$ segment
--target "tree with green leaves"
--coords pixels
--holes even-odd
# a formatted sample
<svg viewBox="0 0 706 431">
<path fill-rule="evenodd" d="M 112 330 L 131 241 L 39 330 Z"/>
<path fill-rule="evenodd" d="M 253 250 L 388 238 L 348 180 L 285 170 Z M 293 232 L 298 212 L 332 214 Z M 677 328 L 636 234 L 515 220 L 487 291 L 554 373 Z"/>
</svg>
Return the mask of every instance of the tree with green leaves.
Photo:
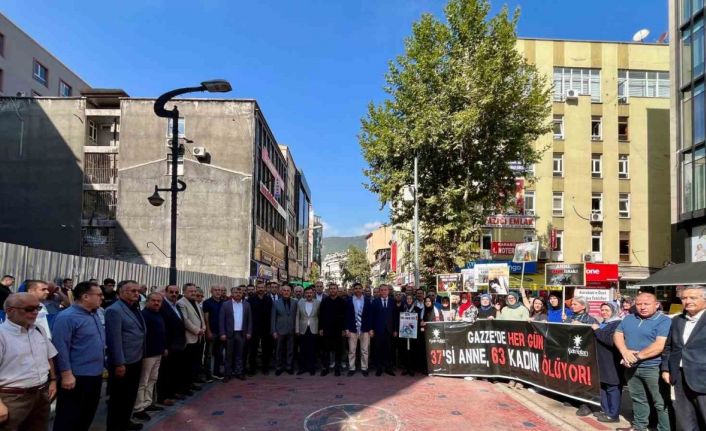
<svg viewBox="0 0 706 431">
<path fill-rule="evenodd" d="M 309 281 L 315 282 L 321 279 L 321 272 L 318 263 L 314 262 L 311 262 L 310 270 L 310 274 Z"/>
<path fill-rule="evenodd" d="M 412 217 L 412 207 L 402 202 L 402 187 L 413 183 L 413 159 L 418 156 L 419 176 L 419 211 L 421 239 L 420 255 L 422 272 L 446 272 L 477 256 L 479 230 L 488 214 L 504 212 L 514 195 L 516 177 L 528 176 L 529 167 L 540 160 L 542 153 L 534 144 L 539 137 L 551 131 L 550 116 L 550 82 L 516 50 L 518 12 L 511 14 L 506 7 L 495 16 L 489 17 L 490 6 L 488 0 L 450 0 L 445 9 L 445 23 L 426 13 L 412 28 L 412 35 L 405 40 L 405 53 L 389 64 L 385 89 L 389 97 L 378 105 L 371 103 L 362 124 L 359 140 L 363 154 L 369 166 L 364 172 L 368 179 L 367 188 L 377 194 L 381 205 L 392 204 L 392 223 L 408 222 Z"/>
<path fill-rule="evenodd" d="M 359 282 L 366 285 L 371 275 L 371 268 L 366 255 L 365 251 L 358 247 L 352 245 L 348 247 L 346 260 L 342 267 L 342 278 L 344 283 L 350 283 Z"/>
</svg>

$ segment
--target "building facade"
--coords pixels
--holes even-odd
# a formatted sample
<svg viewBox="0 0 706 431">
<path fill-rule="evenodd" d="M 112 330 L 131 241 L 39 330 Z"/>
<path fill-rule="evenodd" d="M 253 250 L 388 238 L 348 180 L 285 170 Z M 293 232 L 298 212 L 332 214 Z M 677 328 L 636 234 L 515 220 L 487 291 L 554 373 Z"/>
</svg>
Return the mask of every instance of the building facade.
<svg viewBox="0 0 706 431">
<path fill-rule="evenodd" d="M 539 260 L 571 263 L 588 262 L 616 263 L 620 265 L 621 284 L 625 286 L 642 279 L 666 264 L 670 258 L 669 209 L 669 149 L 669 97 L 670 91 L 668 46 L 659 44 L 591 42 L 552 40 L 522 39 L 517 42 L 519 51 L 544 74 L 553 78 L 552 133 L 537 140 L 536 148 L 544 151 L 542 160 L 530 169 L 534 175 L 517 179 L 516 205 L 505 214 L 489 217 L 480 240 L 481 257 L 510 260 L 516 243 L 537 240 L 542 244 Z"/>
<path fill-rule="evenodd" d="M 347 250 L 342 252 L 332 253 L 325 256 L 322 263 L 322 278 L 327 282 L 333 282 L 340 286 L 345 287 L 343 281 L 343 270 L 347 261 Z"/>
<path fill-rule="evenodd" d="M 366 255 L 371 268 L 371 280 L 374 286 L 387 282 L 391 271 L 391 248 L 393 228 L 387 225 L 382 225 L 367 235 L 366 240 Z"/>
<path fill-rule="evenodd" d="M 672 260 L 678 263 L 706 261 L 706 116 L 704 86 L 704 60 L 706 56 L 706 49 L 704 43 L 704 2 L 680 0 L 669 0 L 670 44 L 670 55 L 672 71 L 671 83 L 673 87 L 671 109 L 671 189 Z"/>
<path fill-rule="evenodd" d="M 65 97 L 78 96 L 90 86 L 75 73 L 0 12 L 0 96 L 26 97 L 37 96 L 60 96 Z"/>
</svg>

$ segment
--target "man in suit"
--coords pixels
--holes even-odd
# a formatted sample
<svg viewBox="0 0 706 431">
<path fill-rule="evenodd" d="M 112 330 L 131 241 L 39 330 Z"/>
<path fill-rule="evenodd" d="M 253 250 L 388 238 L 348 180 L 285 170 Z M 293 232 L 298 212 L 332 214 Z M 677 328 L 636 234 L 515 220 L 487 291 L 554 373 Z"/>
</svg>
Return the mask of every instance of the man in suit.
<svg viewBox="0 0 706 431">
<path fill-rule="evenodd" d="M 370 300 L 363 295 L 363 289 L 361 284 L 356 282 L 353 286 L 353 296 L 347 301 L 345 335 L 348 339 L 348 343 L 349 351 L 348 355 L 349 367 L 348 376 L 354 375 L 356 368 L 356 356 L 358 341 L 360 344 L 360 355 L 361 371 L 364 376 L 368 376 L 368 367 L 371 323 L 371 305 Z"/>
<path fill-rule="evenodd" d="M 262 358 L 261 369 L 263 374 L 269 374 L 269 370 L 273 345 L 271 334 L 271 322 L 272 302 L 271 297 L 267 294 L 264 281 L 256 281 L 255 294 L 248 298 L 252 316 L 252 337 L 248 347 L 248 374 L 254 375 L 257 367 L 257 361 L 258 347 L 262 352 Z"/>
<path fill-rule="evenodd" d="M 118 285 L 118 300 L 105 311 L 106 337 L 110 393 L 107 414 L 107 431 L 138 430 L 142 428 L 141 424 L 131 422 L 132 411 L 136 400 L 140 377 L 145 343 L 146 326 L 139 308 L 140 285 L 135 281 L 131 280 L 123 280 Z"/>
<path fill-rule="evenodd" d="M 184 285 L 183 296 L 177 303 L 183 317 L 185 328 L 186 344 L 185 355 L 186 353 L 187 368 L 188 378 L 191 389 L 199 390 L 201 388 L 195 384 L 198 380 L 198 374 L 201 367 L 201 361 L 200 357 L 202 353 L 200 349 L 201 341 L 205 334 L 205 321 L 202 313 L 196 302 L 197 288 L 194 284 L 188 283 Z"/>
<path fill-rule="evenodd" d="M 295 325 L 295 331 L 299 338 L 300 350 L 299 367 L 298 376 L 308 371 L 311 375 L 315 375 L 316 359 L 316 342 L 319 331 L 319 314 L 320 302 L 315 299 L 315 293 L 313 288 L 310 286 L 305 289 L 304 296 L 298 303 Z"/>
<path fill-rule="evenodd" d="M 683 314 L 673 318 L 671 329 L 665 345 L 661 363 L 662 377 L 665 382 L 674 386 L 676 396 L 674 406 L 677 419 L 678 429 L 686 431 L 706 430 L 706 364 L 703 360 L 706 356 L 706 320 L 703 316 L 706 309 L 706 286 L 690 286 L 681 291 L 681 299 L 684 310 Z"/>
<path fill-rule="evenodd" d="M 336 376 L 340 376 L 341 368 L 342 338 L 344 334 L 344 321 L 346 306 L 345 300 L 339 296 L 338 287 L 335 283 L 330 283 L 328 289 L 328 294 L 321 303 L 320 310 L 320 332 L 323 337 L 324 347 L 324 354 L 323 358 L 321 376 L 325 376 L 329 373 L 329 369 L 333 366 Z M 331 364 L 331 358 L 333 355 L 333 364 Z"/>
<path fill-rule="evenodd" d="M 219 315 L 219 332 L 221 341 L 226 343 L 226 355 L 224 383 L 228 382 L 233 374 L 241 380 L 245 380 L 244 373 L 244 355 L 246 342 L 251 339 L 252 331 L 252 320 L 250 306 L 243 298 L 244 292 L 242 287 L 235 287 L 231 289 L 232 300 L 224 302 Z"/>
<path fill-rule="evenodd" d="M 376 354 L 375 360 L 376 364 L 376 376 L 381 376 L 383 371 L 391 376 L 395 376 L 392 365 L 394 338 L 397 337 L 399 321 L 399 313 L 394 304 L 394 300 L 389 297 L 389 286 L 382 284 L 379 288 L 379 297 L 374 299 L 371 305 L 371 325 L 370 336 L 374 343 Z"/>
<path fill-rule="evenodd" d="M 270 281 L 268 284 L 269 295 L 273 303 L 279 299 L 281 298 L 281 289 L 279 285 L 276 281 Z"/>
<path fill-rule="evenodd" d="M 183 378 L 183 371 L 186 363 L 185 358 L 186 338 L 183 317 L 177 305 L 179 293 L 179 288 L 175 285 L 168 285 L 163 292 L 164 300 L 159 311 L 165 323 L 166 341 L 166 347 L 167 353 L 160 364 L 157 386 L 158 403 L 168 406 L 174 405 L 174 399 L 184 399 L 189 392 L 187 379 Z"/>
<path fill-rule="evenodd" d="M 273 304 L 271 314 L 271 326 L 272 336 L 276 343 L 276 375 L 281 375 L 284 369 L 289 374 L 293 374 L 293 364 L 294 336 L 296 312 L 296 304 L 291 298 L 291 291 L 290 286 L 286 285 L 281 288 L 281 293 L 282 297 Z"/>
</svg>

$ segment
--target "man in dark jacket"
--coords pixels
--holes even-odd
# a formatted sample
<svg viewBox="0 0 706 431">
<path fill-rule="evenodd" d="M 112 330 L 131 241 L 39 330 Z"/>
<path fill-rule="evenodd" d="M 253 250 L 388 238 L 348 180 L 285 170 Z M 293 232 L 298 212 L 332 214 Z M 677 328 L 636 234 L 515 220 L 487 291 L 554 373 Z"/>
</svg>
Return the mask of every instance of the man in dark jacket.
<svg viewBox="0 0 706 431">
<path fill-rule="evenodd" d="M 248 348 L 248 364 L 247 371 L 249 375 L 254 375 L 257 367 L 257 361 L 258 347 L 262 352 L 262 360 L 261 367 L 263 374 L 268 375 L 269 371 L 273 346 L 273 341 L 271 335 L 271 320 L 272 300 L 266 291 L 264 282 L 258 281 L 255 288 L 255 294 L 248 297 L 247 300 L 250 306 L 252 322 L 252 333 Z"/>
<path fill-rule="evenodd" d="M 399 310 L 394 306 L 394 301 L 389 295 L 390 289 L 388 285 L 381 285 L 379 288 L 379 296 L 373 300 L 371 308 L 371 329 L 370 334 L 375 348 L 376 376 L 382 376 L 383 370 L 388 374 L 394 376 L 395 374 L 392 368 L 394 338 L 398 336 L 399 318 Z"/>
<path fill-rule="evenodd" d="M 328 294 L 321 303 L 319 319 L 320 333 L 323 337 L 324 349 L 324 353 L 321 376 L 326 376 L 329 372 L 329 368 L 333 366 L 336 376 L 340 376 L 341 372 L 342 338 L 344 334 L 344 319 L 346 308 L 346 303 L 344 299 L 339 297 L 338 286 L 334 283 L 330 283 L 328 289 Z M 334 359 L 331 365 L 331 355 Z"/>
<path fill-rule="evenodd" d="M 189 391 L 182 382 L 189 379 L 184 379 L 183 374 L 187 366 L 184 353 L 186 346 L 185 328 L 182 315 L 176 304 L 179 296 L 179 288 L 175 285 L 169 285 L 164 292 L 164 299 L 160 308 L 160 312 L 165 324 L 167 354 L 161 362 L 157 384 L 158 394 L 158 401 L 162 404 L 169 406 L 174 404 L 173 398 L 184 399 Z"/>
<path fill-rule="evenodd" d="M 145 346 L 144 357 L 142 363 L 142 368 L 134 410 L 133 417 L 140 420 L 151 420 L 148 411 L 159 411 L 164 409 L 153 404 L 153 395 L 156 383 L 158 379 L 160 365 L 163 355 L 167 354 L 166 347 L 166 332 L 164 320 L 160 311 L 162 305 L 163 299 L 162 295 L 156 292 L 148 295 L 146 307 L 141 312 L 145 322 L 146 330 Z"/>
</svg>

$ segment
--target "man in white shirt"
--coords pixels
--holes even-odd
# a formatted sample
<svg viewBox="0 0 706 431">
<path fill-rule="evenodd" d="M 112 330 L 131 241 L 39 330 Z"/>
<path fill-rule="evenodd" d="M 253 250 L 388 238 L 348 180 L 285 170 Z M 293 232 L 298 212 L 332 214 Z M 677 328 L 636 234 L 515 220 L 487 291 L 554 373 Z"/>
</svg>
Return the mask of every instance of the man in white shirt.
<svg viewBox="0 0 706 431">
<path fill-rule="evenodd" d="M 0 429 L 15 430 L 46 430 L 48 425 L 50 405 L 56 394 L 56 377 L 52 358 L 56 357 L 57 351 L 42 331 L 35 326 L 35 321 L 40 308 L 39 299 L 28 293 L 18 293 L 9 295 L 3 306 L 7 318 L 0 326 Z"/>
<path fill-rule="evenodd" d="M 363 295 L 363 289 L 361 284 L 356 282 L 353 286 L 353 295 L 347 304 L 345 325 L 345 334 L 348 339 L 349 354 L 348 352 L 349 367 L 348 376 L 354 375 L 356 367 L 356 355 L 358 342 L 360 342 L 360 355 L 361 371 L 364 376 L 368 376 L 368 365 L 370 338 L 371 323 L 370 318 L 370 300 Z"/>
<path fill-rule="evenodd" d="M 228 382 L 233 375 L 241 380 L 245 380 L 244 370 L 245 344 L 251 338 L 252 332 L 252 322 L 250 306 L 248 302 L 243 300 L 244 292 L 242 287 L 235 287 L 231 289 L 232 300 L 225 302 L 221 307 L 219 315 L 219 332 L 221 341 L 226 342 L 226 354 L 224 383 Z"/>
<path fill-rule="evenodd" d="M 39 301 L 41 309 L 40 310 L 35 321 L 35 325 L 41 328 L 49 340 L 51 340 L 51 334 L 48 321 L 48 312 L 46 307 L 41 303 L 48 298 L 49 292 L 48 284 L 46 282 L 39 280 L 30 280 L 26 282 L 27 293 L 33 295 Z"/>
<path fill-rule="evenodd" d="M 316 281 L 314 286 L 316 294 L 315 295 L 315 299 L 320 302 L 324 300 L 323 299 L 326 295 L 324 292 L 324 283 L 321 281 Z"/>
<path fill-rule="evenodd" d="M 662 378 L 665 382 L 674 386 L 675 394 L 674 407 L 678 425 L 678 429 L 687 431 L 700 430 L 706 420 L 706 386 L 704 357 L 706 357 L 706 318 L 704 314 L 706 307 L 706 286 L 687 286 L 682 290 L 681 297 L 684 313 L 673 318 L 671 330 L 663 351 L 661 364 Z"/>
</svg>

